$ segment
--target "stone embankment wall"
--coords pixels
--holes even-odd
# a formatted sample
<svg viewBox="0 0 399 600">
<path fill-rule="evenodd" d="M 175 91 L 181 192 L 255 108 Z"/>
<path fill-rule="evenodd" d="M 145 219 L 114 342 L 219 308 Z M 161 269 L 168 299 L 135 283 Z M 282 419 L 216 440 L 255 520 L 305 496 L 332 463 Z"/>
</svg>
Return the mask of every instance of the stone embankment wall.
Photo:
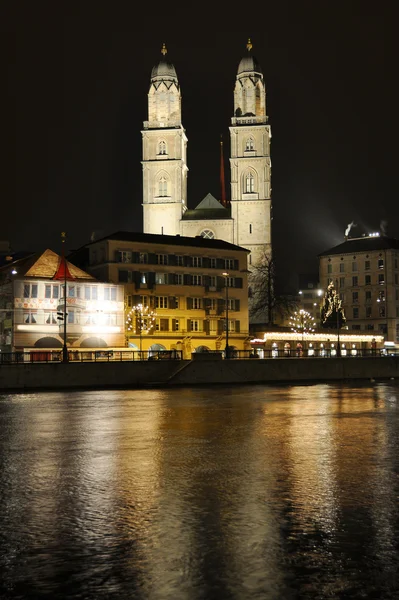
<svg viewBox="0 0 399 600">
<path fill-rule="evenodd" d="M 349 358 L 329 359 L 311 358 L 301 359 L 295 358 L 273 359 L 213 360 L 133 362 L 85 363 L 64 364 L 60 363 L 11 365 L 0 365 L 0 392 L 13 391 L 79 388 L 131 388 L 227 384 L 314 382 L 381 379 L 399 379 L 399 357 L 369 358 Z"/>
</svg>

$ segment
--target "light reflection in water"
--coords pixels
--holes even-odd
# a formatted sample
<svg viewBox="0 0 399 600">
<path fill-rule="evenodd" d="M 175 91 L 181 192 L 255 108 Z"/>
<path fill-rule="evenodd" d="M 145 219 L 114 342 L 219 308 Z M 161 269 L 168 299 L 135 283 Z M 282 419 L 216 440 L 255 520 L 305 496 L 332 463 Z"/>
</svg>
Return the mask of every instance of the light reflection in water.
<svg viewBox="0 0 399 600">
<path fill-rule="evenodd" d="M 388 599 L 398 597 L 399 586 L 396 574 L 399 531 L 399 393 L 396 385 L 357 386 L 329 385 L 278 387 L 253 386 L 226 388 L 90 392 L 0 396 L 1 453 L 0 494 L 0 594 L 1 598 L 65 597 L 178 599 L 215 598 L 263 598 L 267 599 L 371 597 Z"/>
</svg>

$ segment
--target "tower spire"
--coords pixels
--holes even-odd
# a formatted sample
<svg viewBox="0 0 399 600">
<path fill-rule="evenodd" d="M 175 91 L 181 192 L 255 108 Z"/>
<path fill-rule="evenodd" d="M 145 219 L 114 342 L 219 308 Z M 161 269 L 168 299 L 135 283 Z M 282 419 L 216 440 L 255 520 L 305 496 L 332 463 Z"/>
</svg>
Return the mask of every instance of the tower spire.
<svg viewBox="0 0 399 600">
<path fill-rule="evenodd" d="M 223 138 L 221 133 L 220 140 L 220 174 L 221 196 L 221 202 L 225 208 L 227 205 L 225 190 L 225 182 L 224 161 L 223 142 Z"/>
<path fill-rule="evenodd" d="M 167 53 L 167 50 L 166 45 L 167 44 L 163 43 L 161 51 L 161 52 L 164 57 Z"/>
<path fill-rule="evenodd" d="M 247 46 L 246 47 L 249 52 L 251 50 L 253 46 L 250 38 L 248 38 Z"/>
</svg>

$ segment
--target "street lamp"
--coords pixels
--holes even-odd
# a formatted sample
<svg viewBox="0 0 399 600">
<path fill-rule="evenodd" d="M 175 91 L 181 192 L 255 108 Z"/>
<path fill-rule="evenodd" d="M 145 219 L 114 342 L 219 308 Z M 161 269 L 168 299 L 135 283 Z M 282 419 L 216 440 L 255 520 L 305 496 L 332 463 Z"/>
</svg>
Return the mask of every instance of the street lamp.
<svg viewBox="0 0 399 600">
<path fill-rule="evenodd" d="M 225 354 L 225 358 L 228 359 L 229 357 L 229 332 L 228 311 L 228 279 L 229 275 L 226 271 L 221 274 L 224 276 L 225 280 L 225 301 L 226 307 L 225 307 L 226 339 Z"/>
<path fill-rule="evenodd" d="M 336 280 L 336 293 L 335 297 L 336 303 L 336 316 L 337 336 L 337 346 L 336 355 L 337 357 L 341 357 L 340 335 L 339 312 L 339 304 L 340 306 L 338 291 L 338 280 Z"/>
</svg>

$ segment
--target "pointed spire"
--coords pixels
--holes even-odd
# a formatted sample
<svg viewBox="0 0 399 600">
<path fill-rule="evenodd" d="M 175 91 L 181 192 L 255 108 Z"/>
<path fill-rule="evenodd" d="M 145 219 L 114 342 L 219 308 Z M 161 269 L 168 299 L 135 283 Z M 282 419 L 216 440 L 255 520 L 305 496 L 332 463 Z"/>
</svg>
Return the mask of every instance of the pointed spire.
<svg viewBox="0 0 399 600">
<path fill-rule="evenodd" d="M 166 45 L 164 42 L 162 47 L 161 52 L 163 55 L 164 57 L 167 53 L 167 50 Z"/>
<path fill-rule="evenodd" d="M 53 278 L 53 279 L 58 280 L 62 280 L 66 281 L 67 279 L 74 280 L 74 278 L 71 274 L 69 270 L 67 262 L 65 256 L 64 245 L 66 237 L 66 233 L 62 231 L 61 235 L 62 243 L 62 255 L 60 258 L 60 262 L 57 270 Z"/>
<path fill-rule="evenodd" d="M 220 140 L 220 174 L 221 196 L 221 202 L 225 208 L 227 206 L 225 190 L 225 181 L 224 162 L 223 141 L 222 135 L 221 133 Z"/>
<path fill-rule="evenodd" d="M 253 46 L 250 38 L 248 38 L 247 46 L 246 47 L 249 52 L 251 50 Z"/>
</svg>

